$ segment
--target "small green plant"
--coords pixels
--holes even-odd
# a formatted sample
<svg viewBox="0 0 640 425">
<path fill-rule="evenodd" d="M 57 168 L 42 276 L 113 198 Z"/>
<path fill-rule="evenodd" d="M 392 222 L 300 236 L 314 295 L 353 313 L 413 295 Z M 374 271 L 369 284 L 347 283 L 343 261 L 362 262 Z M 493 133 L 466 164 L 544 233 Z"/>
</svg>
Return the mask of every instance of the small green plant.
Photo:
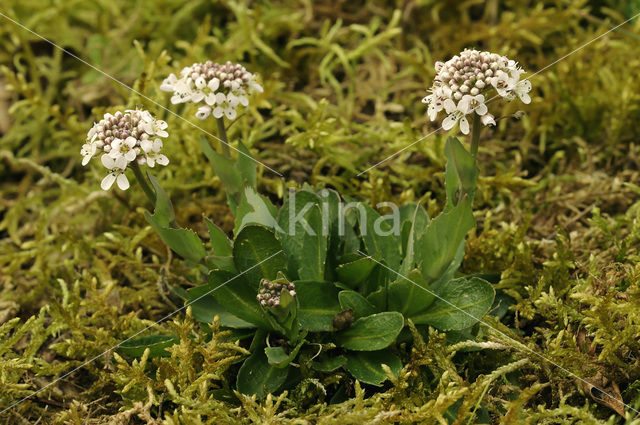
<svg viewBox="0 0 640 425">
<path fill-rule="evenodd" d="M 211 242 L 208 248 L 194 232 L 177 226 L 172 203 L 154 176 L 140 174 L 137 164 L 148 163 L 150 149 L 146 140 L 167 126 L 144 118 L 133 139 L 120 131 L 115 136 L 131 142 L 119 156 L 121 140 L 110 141 L 109 161 L 132 162 L 136 176 L 154 206 L 154 214 L 145 213 L 147 220 L 167 245 L 201 273 L 207 283 L 187 290 L 174 288 L 192 309 L 194 318 L 208 324 L 216 318 L 240 340 L 246 340 L 250 355 L 243 359 L 235 382 L 239 392 L 261 396 L 294 386 L 303 380 L 343 369 L 358 381 L 380 387 L 386 379 L 397 377 L 403 365 L 393 345 L 400 339 L 410 339 L 409 325 L 428 326 L 473 338 L 473 326 L 490 310 L 496 294 L 491 284 L 479 276 L 458 273 L 465 251 L 465 236 L 475 225 L 472 206 L 478 173 L 476 159 L 481 125 L 496 123 L 486 107 L 483 93 L 493 89 L 509 101 L 517 95 L 528 103 L 529 81 L 518 81 L 523 71 L 505 57 L 485 52 L 466 50 L 445 64 L 439 63 L 432 94 L 426 98 L 432 120 L 442 108 L 449 114 L 442 126 L 449 130 L 458 122 L 463 133 L 469 133 L 468 114 L 474 115 L 470 153 L 454 136 L 446 139 L 446 205 L 441 214 L 432 219 L 421 205 L 412 203 L 399 207 L 386 201 L 376 206 L 392 210 L 385 216 L 366 204 L 340 194 L 334 190 L 307 186 L 289 191 L 280 207 L 258 192 L 257 162 L 241 142 L 233 155 L 226 137 L 224 118 L 235 119 L 237 105 L 248 106 L 247 90 L 261 91 L 254 78 L 239 65 L 197 64 L 165 79 L 162 89 L 174 92 L 172 103 L 205 102 L 195 115 L 199 118 L 217 117 L 221 155 L 202 136 L 200 147 L 224 185 L 235 225 L 232 239 L 213 222 L 205 218 Z M 151 355 L 165 355 L 164 348 L 176 342 L 176 336 L 162 335 L 131 341 L 121 349 L 137 355 L 145 345 L 152 350 Z M 147 114 L 129 110 L 122 118 L 126 129 L 139 123 L 126 125 L 128 114 Z M 96 150 L 85 144 L 82 155 L 93 156 Z M 123 176 L 124 165 L 116 170 Z M 137 148 L 135 137 L 142 138 Z"/>
</svg>

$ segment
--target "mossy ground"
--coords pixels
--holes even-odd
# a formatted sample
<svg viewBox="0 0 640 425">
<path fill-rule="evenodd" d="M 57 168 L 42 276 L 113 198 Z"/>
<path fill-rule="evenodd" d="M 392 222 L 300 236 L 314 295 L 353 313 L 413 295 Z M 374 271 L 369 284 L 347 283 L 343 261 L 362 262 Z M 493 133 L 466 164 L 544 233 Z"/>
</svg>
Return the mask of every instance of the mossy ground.
<svg viewBox="0 0 640 425">
<path fill-rule="evenodd" d="M 334 390 L 340 374 L 302 383 L 302 388 L 262 400 L 227 396 L 234 381 L 234 356 L 244 353 L 215 326 L 204 330 L 183 312 L 153 329 L 156 334 L 171 329 L 182 337 L 168 358 L 145 360 L 109 353 L 0 416 L 0 423 L 104 424 L 155 423 L 179 424 L 266 423 L 274 424 L 455 423 L 632 424 L 633 412 L 506 338 L 505 334 L 636 408 L 640 408 L 640 199 L 638 138 L 640 117 L 640 25 L 636 20 L 590 43 L 532 78 L 532 104 L 493 105 L 505 116 L 524 110 L 522 119 L 505 118 L 482 135 L 476 231 L 470 237 L 462 271 L 499 273 L 498 290 L 514 299 L 503 319 L 482 327 L 481 344 L 446 345 L 445 335 L 432 331 L 396 348 L 407 365 L 400 377 L 378 392 L 355 385 L 343 403 L 327 404 L 322 394 Z M 255 100 L 255 107 L 230 128 L 231 140 L 242 139 L 259 159 L 285 175 L 286 184 L 328 185 L 371 202 L 422 200 L 433 214 L 443 205 L 444 132 L 437 132 L 362 176 L 356 174 L 436 129 L 420 101 L 433 76 L 433 64 L 471 46 L 516 58 L 530 72 L 540 70 L 640 11 L 635 1 L 410 1 L 246 2 L 240 1 L 4 0 L 0 11 L 162 104 L 169 99 L 157 89 L 164 75 L 205 59 L 238 61 L 261 76 L 266 91 Z M 168 288 L 199 283 L 151 230 L 141 214 L 148 206 L 140 190 L 102 192 L 99 187 L 101 166 L 81 167 L 79 151 L 91 123 L 106 112 L 142 104 L 169 122 L 171 136 L 165 145 L 172 164 L 156 174 L 176 206 L 178 222 L 205 234 L 201 212 L 229 230 L 232 225 L 220 186 L 198 149 L 199 132 L 132 92 L 0 16 L 0 409 L 17 401 L 181 306 Z M 282 195 L 282 181 L 265 171 L 259 187 L 275 199 Z M 194 121 L 192 108 L 171 106 L 173 110 Z M 216 131 L 211 121 L 203 123 L 208 131 Z"/>
</svg>

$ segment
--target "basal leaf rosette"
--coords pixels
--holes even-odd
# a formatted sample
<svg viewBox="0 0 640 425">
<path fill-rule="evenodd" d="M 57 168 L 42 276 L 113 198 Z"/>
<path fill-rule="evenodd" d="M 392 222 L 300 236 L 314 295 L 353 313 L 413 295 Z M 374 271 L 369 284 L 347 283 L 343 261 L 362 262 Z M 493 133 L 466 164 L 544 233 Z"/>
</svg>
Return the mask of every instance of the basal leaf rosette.
<svg viewBox="0 0 640 425">
<path fill-rule="evenodd" d="M 168 164 L 169 160 L 161 151 L 163 147 L 162 138 L 169 137 L 166 129 L 168 125 L 165 121 L 155 119 L 150 112 L 140 109 L 119 111 L 114 114 L 107 113 L 102 120 L 94 124 L 87 135 L 87 139 L 81 150 L 82 159 L 82 166 L 87 165 L 93 157 L 100 156 L 101 163 L 110 172 L 101 182 L 102 190 L 109 190 L 115 182 L 121 190 L 127 190 L 130 185 L 125 173 L 129 165 L 146 165 L 153 168 L 156 164 L 164 166 Z"/>
<path fill-rule="evenodd" d="M 221 64 L 207 61 L 203 63 L 196 63 L 181 70 L 179 79 L 175 74 L 171 74 L 165 79 L 160 87 L 162 91 L 174 93 L 170 100 L 174 104 L 192 102 L 197 105 L 201 105 L 195 114 L 197 118 L 203 120 L 212 115 L 216 118 L 221 118 L 225 116 L 229 119 L 235 119 L 237 115 L 236 108 L 240 105 L 246 108 L 249 104 L 248 95 L 252 92 L 262 92 L 263 88 L 256 81 L 255 75 L 247 71 L 244 66 L 228 62 Z"/>
<path fill-rule="evenodd" d="M 531 89 L 531 84 L 528 79 L 520 79 L 525 71 L 513 60 L 495 53 L 470 49 L 466 49 L 446 62 L 436 62 L 435 67 L 436 73 L 432 87 L 427 91 L 431 93 L 423 98 L 422 102 L 428 104 L 428 114 L 431 121 L 435 121 L 439 113 L 444 110 L 447 115 L 442 123 L 442 129 L 449 130 L 459 123 L 460 131 L 464 134 L 469 134 L 470 126 L 466 116 L 475 113 L 480 117 L 483 125 L 495 125 L 494 117 L 488 110 L 486 103 L 496 95 L 508 101 L 512 101 L 517 96 L 523 103 L 528 104 L 531 100 L 528 93 Z"/>
</svg>

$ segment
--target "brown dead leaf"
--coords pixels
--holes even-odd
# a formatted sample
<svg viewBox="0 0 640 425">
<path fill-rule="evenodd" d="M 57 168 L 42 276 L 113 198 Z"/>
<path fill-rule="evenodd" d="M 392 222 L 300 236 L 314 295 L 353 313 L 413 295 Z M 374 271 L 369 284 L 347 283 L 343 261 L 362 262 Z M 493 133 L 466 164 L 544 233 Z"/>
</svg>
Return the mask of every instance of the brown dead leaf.
<svg viewBox="0 0 640 425">
<path fill-rule="evenodd" d="M 582 381 L 581 382 L 583 390 L 589 394 L 596 402 L 605 406 L 611 409 L 623 417 L 625 417 L 624 410 L 624 403 L 618 386 L 614 381 L 610 381 L 599 372 L 596 376 L 586 379 L 589 383 Z"/>
</svg>

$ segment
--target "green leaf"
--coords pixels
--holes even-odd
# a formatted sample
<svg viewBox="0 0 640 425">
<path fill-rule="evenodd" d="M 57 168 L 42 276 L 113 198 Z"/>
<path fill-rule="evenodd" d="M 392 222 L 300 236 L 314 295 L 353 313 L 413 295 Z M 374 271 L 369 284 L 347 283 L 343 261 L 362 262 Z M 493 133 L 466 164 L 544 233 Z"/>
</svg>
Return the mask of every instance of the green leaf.
<svg viewBox="0 0 640 425">
<path fill-rule="evenodd" d="M 227 236 L 217 225 L 207 218 L 205 217 L 204 219 L 207 226 L 210 237 L 212 247 L 214 255 L 223 257 L 232 255 L 232 244 Z"/>
<path fill-rule="evenodd" d="M 415 254 L 418 265 L 427 281 L 431 283 L 441 277 L 453 261 L 460 245 L 463 241 L 468 231 L 476 225 L 471 209 L 471 203 L 469 197 L 465 196 L 461 202 L 449 211 L 441 214 L 431 221 L 425 232 L 416 244 Z"/>
<path fill-rule="evenodd" d="M 382 368 L 382 364 L 386 364 L 391 370 L 393 374 L 397 377 L 402 368 L 402 361 L 389 350 L 378 351 L 347 353 L 347 359 L 346 368 L 352 376 L 361 382 L 368 384 L 379 386 L 388 378 L 385 372 Z"/>
<path fill-rule="evenodd" d="M 147 175 L 154 189 L 156 196 L 156 202 L 155 202 L 153 218 L 161 227 L 169 227 L 170 223 L 175 220 L 175 213 L 170 199 L 166 193 L 159 184 L 157 178 L 151 174 L 147 172 Z"/>
<path fill-rule="evenodd" d="M 212 323 L 215 316 L 218 315 L 221 325 L 233 328 L 254 328 L 255 325 L 239 318 L 231 313 L 216 301 L 212 294 L 207 294 L 216 287 L 208 284 L 189 289 L 185 294 L 187 303 L 191 306 L 193 317 L 197 320 L 204 323 Z"/>
<path fill-rule="evenodd" d="M 375 306 L 360 294 L 351 290 L 340 291 L 338 296 L 341 308 L 344 310 L 348 309 L 352 309 L 356 318 L 358 318 L 372 315 L 376 313 Z"/>
<path fill-rule="evenodd" d="M 416 269 L 407 275 L 407 279 L 398 275 L 398 279 L 390 284 L 388 290 L 388 309 L 402 313 L 404 317 L 411 318 L 417 313 L 426 310 L 433 302 L 435 298 L 431 289 L 420 272 Z"/>
<path fill-rule="evenodd" d="M 357 260 L 342 264 L 336 268 L 336 272 L 341 282 L 347 284 L 349 287 L 354 288 L 368 277 L 377 264 L 375 261 L 368 257 L 362 257 Z"/>
<path fill-rule="evenodd" d="M 278 229 L 277 234 L 281 241 L 287 257 L 287 268 L 292 279 L 311 280 L 324 280 L 328 240 L 327 235 L 328 229 L 323 232 L 323 224 L 319 198 L 312 192 L 302 190 L 297 192 L 292 192 L 286 200 L 277 217 Z"/>
<path fill-rule="evenodd" d="M 257 286 L 262 278 L 272 280 L 276 278 L 278 271 L 286 271 L 286 259 L 280 243 L 272 231 L 264 227 L 255 225 L 251 225 L 243 228 L 237 236 L 233 246 L 233 255 L 236 266 L 245 276 L 247 281 L 257 290 Z"/>
<path fill-rule="evenodd" d="M 236 168 L 234 162 L 228 158 L 217 153 L 211 146 L 204 134 L 200 139 L 201 150 L 210 162 L 215 172 L 223 183 L 226 191 L 239 201 L 241 192 L 243 187 L 243 182 L 242 177 Z"/>
<path fill-rule="evenodd" d="M 381 216 L 371 207 L 363 203 L 366 214 L 365 220 L 366 234 L 361 234 L 368 254 L 381 259 L 388 266 L 394 270 L 398 270 L 402 258 L 400 250 L 400 243 L 399 234 L 396 236 L 393 232 L 394 230 L 388 220 L 383 221 Z M 363 218 L 358 214 L 359 220 Z"/>
<path fill-rule="evenodd" d="M 288 372 L 288 368 L 279 368 L 269 364 L 266 356 L 263 351 L 258 351 L 247 359 L 243 364 L 238 372 L 236 386 L 238 391 L 246 395 L 256 395 L 263 398 L 267 393 L 272 393 L 278 390 L 285 382 Z"/>
<path fill-rule="evenodd" d="M 298 318 L 301 328 L 310 331 L 333 331 L 333 317 L 341 311 L 340 305 L 338 299 L 338 290 L 332 283 L 320 281 L 296 281 L 294 283 L 299 305 Z"/>
<path fill-rule="evenodd" d="M 230 313 L 242 320 L 263 328 L 270 329 L 274 329 L 256 298 L 258 293 L 257 285 L 252 284 L 247 281 L 244 275 L 238 275 L 220 270 L 214 270 L 209 273 L 209 280 L 208 289 L 216 302 L 228 309 Z"/>
<path fill-rule="evenodd" d="M 282 368 L 287 366 L 294 360 L 303 344 L 305 340 L 301 341 L 287 354 L 282 346 L 274 347 L 266 347 L 264 350 L 268 360 L 269 364 L 277 367 Z"/>
<path fill-rule="evenodd" d="M 277 211 L 275 207 L 267 198 L 259 194 L 250 187 L 245 187 L 242 193 L 242 197 L 235 213 L 235 225 L 234 234 L 238 235 L 241 230 L 246 226 L 250 224 L 256 224 L 275 229 L 277 225 L 275 218 Z"/>
<path fill-rule="evenodd" d="M 167 351 L 165 349 L 179 343 L 179 337 L 176 335 L 151 335 L 131 339 L 123 342 L 118 346 L 119 350 L 125 354 L 135 357 L 139 357 L 142 356 L 146 348 L 150 348 L 150 358 L 159 357 L 169 357 L 171 354 Z"/>
<path fill-rule="evenodd" d="M 316 361 L 312 362 L 311 368 L 315 370 L 320 372 L 329 373 L 334 371 L 346 365 L 347 361 L 347 357 L 343 355 L 339 355 L 331 358 L 324 359 L 321 361 Z"/>
<path fill-rule="evenodd" d="M 407 237 L 407 241 L 404 250 L 404 258 L 399 272 L 401 275 L 405 275 L 413 269 L 415 261 L 415 246 L 416 242 L 422 235 L 428 226 L 430 219 L 427 213 L 422 206 L 418 204 L 414 208 L 411 218 L 410 232 Z"/>
<path fill-rule="evenodd" d="M 238 146 L 239 154 L 238 152 L 237 168 L 239 172 L 242 177 L 245 184 L 254 189 L 256 188 L 257 184 L 256 180 L 256 176 L 257 162 L 253 158 L 249 150 L 243 143 L 239 141 Z"/>
<path fill-rule="evenodd" d="M 417 315 L 412 318 L 415 324 L 428 324 L 442 330 L 461 330 L 472 326 L 488 312 L 492 305 L 495 295 L 495 291 L 492 285 L 483 279 L 476 277 L 452 279 L 443 285 L 436 295 L 441 298 L 436 299 L 426 312 Z"/>
<path fill-rule="evenodd" d="M 152 227 L 166 244 L 175 252 L 187 260 L 197 263 L 203 259 L 207 254 L 201 240 L 193 231 L 186 229 L 180 229 L 169 227 L 171 223 L 175 220 L 175 216 L 171 202 L 165 191 L 160 186 L 155 176 L 147 173 L 156 194 L 156 202 L 153 216 L 145 211 L 145 217 Z"/>
<path fill-rule="evenodd" d="M 200 239 L 193 231 L 186 229 L 176 229 L 167 227 L 161 224 L 152 216 L 145 211 L 145 217 L 164 242 L 175 252 L 182 257 L 195 263 L 200 262 L 207 254 L 205 248 Z"/>
<path fill-rule="evenodd" d="M 347 329 L 336 334 L 335 340 L 338 345 L 349 350 L 362 351 L 373 351 L 382 349 L 388 347 L 395 339 L 402 329 L 404 322 L 402 314 L 395 312 L 383 312 L 358 319 Z"/>
<path fill-rule="evenodd" d="M 449 137 L 446 142 L 444 150 L 447 160 L 445 176 L 447 199 L 447 206 L 445 211 L 454 207 L 458 202 L 461 193 L 468 195 L 472 204 L 478 174 L 478 170 L 475 159 L 462 145 L 457 138 Z"/>
</svg>

